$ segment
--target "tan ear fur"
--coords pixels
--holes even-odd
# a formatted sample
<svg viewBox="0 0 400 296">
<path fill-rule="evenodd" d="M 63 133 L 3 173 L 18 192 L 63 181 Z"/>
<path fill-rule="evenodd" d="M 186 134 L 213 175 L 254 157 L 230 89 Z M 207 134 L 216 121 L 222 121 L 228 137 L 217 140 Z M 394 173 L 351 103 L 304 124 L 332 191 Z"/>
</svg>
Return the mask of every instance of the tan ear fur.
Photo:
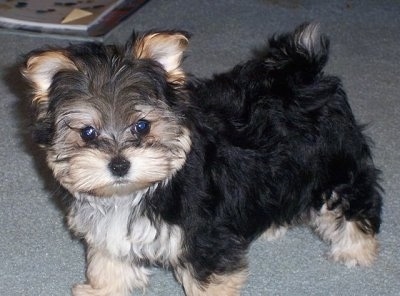
<svg viewBox="0 0 400 296">
<path fill-rule="evenodd" d="M 157 32 L 153 33 L 150 33 L 140 37 L 135 41 L 133 48 L 133 53 L 136 58 L 141 59 L 152 59 L 160 63 L 166 71 L 168 75 L 168 81 L 174 83 L 182 84 L 185 78 L 185 74 L 181 68 L 181 63 L 184 52 L 188 45 L 188 39 L 184 34 L 177 32 Z"/>
<path fill-rule="evenodd" d="M 38 117 L 47 109 L 48 101 L 48 90 L 56 73 L 64 69 L 72 69 L 77 70 L 75 65 L 62 51 L 50 50 L 34 54 L 28 58 L 22 72 L 25 78 L 32 83 L 34 90 L 34 95 L 32 102 L 37 106 Z"/>
</svg>

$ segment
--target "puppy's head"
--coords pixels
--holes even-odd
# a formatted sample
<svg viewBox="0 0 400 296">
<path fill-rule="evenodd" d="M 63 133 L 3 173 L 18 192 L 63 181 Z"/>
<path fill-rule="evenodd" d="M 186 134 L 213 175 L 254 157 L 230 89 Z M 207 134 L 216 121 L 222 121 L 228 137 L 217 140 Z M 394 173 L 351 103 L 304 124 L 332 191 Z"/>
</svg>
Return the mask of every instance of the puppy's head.
<svg viewBox="0 0 400 296">
<path fill-rule="evenodd" d="M 73 194 L 88 194 L 96 196 L 108 196 L 129 194 L 166 181 L 183 166 L 191 146 L 190 135 L 183 116 L 175 106 L 179 106 L 185 98 L 182 90 L 185 77 L 180 64 L 188 39 L 185 33 L 177 32 L 151 32 L 143 35 L 135 35 L 125 48 L 91 43 L 70 46 L 66 48 L 37 51 L 30 54 L 25 63 L 22 73 L 32 84 L 34 91 L 32 102 L 35 110 L 35 137 L 38 143 L 46 149 L 48 163 L 58 181 Z"/>
</svg>

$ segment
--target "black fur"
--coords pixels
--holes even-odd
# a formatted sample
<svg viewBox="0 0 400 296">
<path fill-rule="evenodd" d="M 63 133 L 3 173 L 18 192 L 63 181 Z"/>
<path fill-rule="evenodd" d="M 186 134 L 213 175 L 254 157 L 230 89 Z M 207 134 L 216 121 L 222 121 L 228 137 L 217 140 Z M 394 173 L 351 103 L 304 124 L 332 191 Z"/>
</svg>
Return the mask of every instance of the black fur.
<svg viewBox="0 0 400 296">
<path fill-rule="evenodd" d="M 241 267 L 245 264 L 244 258 L 249 244 L 272 224 L 289 224 L 301 219 L 303 214 L 311 208 L 320 209 L 324 201 L 323 195 L 330 196 L 333 191 L 338 192 L 345 207 L 344 214 L 347 220 L 364 222 L 363 230 L 370 233 L 378 233 L 381 220 L 381 188 L 378 183 L 379 171 L 374 167 L 367 138 L 363 135 L 361 126 L 356 123 L 340 80 L 334 76 L 326 75 L 321 71 L 328 58 L 328 39 L 323 35 L 317 42 L 315 52 L 310 52 L 296 44 L 293 33 L 270 38 L 269 45 L 261 59 L 256 59 L 235 67 L 232 71 L 207 80 L 189 83 L 191 103 L 185 115 L 193 133 L 194 149 L 190 154 L 185 166 L 166 188 L 160 189 L 147 201 L 156 206 L 152 208 L 169 222 L 179 224 L 185 229 L 188 261 L 193 264 L 200 280 L 204 280 L 212 273 L 226 273 Z"/>
</svg>

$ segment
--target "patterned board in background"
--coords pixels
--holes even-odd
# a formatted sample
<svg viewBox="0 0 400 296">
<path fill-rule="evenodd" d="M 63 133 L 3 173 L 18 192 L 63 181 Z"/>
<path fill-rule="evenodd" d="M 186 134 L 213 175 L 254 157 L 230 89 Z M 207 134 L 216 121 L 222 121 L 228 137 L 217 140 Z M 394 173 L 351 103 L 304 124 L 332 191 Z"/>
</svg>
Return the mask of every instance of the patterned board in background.
<svg viewBox="0 0 400 296">
<path fill-rule="evenodd" d="M 126 0 L 122 1 L 110 0 L 80 0 L 76 1 L 46 0 L 27 1 L 9 0 L 0 0 L 0 27 L 33 31 L 50 32 L 54 33 L 99 36 L 105 34 L 142 5 L 147 0 Z M 64 24 L 62 22 L 75 9 L 86 11 L 89 15 Z"/>
</svg>

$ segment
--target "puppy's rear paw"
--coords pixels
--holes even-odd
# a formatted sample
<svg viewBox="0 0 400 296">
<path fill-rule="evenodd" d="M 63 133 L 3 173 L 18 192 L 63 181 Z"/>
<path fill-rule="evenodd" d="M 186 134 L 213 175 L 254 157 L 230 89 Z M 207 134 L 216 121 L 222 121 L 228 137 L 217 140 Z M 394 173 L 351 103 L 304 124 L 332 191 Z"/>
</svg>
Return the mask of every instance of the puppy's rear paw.
<svg viewBox="0 0 400 296">
<path fill-rule="evenodd" d="M 312 225 L 320 236 L 331 245 L 331 249 L 328 255 L 330 259 L 336 262 L 342 263 L 349 267 L 356 266 L 370 266 L 377 256 L 378 250 L 378 244 L 375 230 L 371 227 L 372 223 L 368 218 L 357 217 L 356 213 L 361 212 L 357 209 L 353 211 L 352 206 L 357 204 L 357 200 L 354 199 L 354 192 L 351 188 L 344 185 L 336 188 L 329 196 L 325 194 L 324 199 L 325 203 L 312 219 Z"/>
<path fill-rule="evenodd" d="M 375 236 L 366 234 L 359 231 L 359 229 L 354 222 L 345 222 L 348 223 L 346 227 L 347 228 L 346 233 L 343 233 L 343 236 L 340 240 L 336 241 L 332 244 L 330 253 L 328 255 L 330 259 L 336 262 L 343 263 L 348 267 L 359 266 L 369 266 L 373 263 L 377 256 L 378 250 L 378 244 L 377 240 Z"/>
</svg>

